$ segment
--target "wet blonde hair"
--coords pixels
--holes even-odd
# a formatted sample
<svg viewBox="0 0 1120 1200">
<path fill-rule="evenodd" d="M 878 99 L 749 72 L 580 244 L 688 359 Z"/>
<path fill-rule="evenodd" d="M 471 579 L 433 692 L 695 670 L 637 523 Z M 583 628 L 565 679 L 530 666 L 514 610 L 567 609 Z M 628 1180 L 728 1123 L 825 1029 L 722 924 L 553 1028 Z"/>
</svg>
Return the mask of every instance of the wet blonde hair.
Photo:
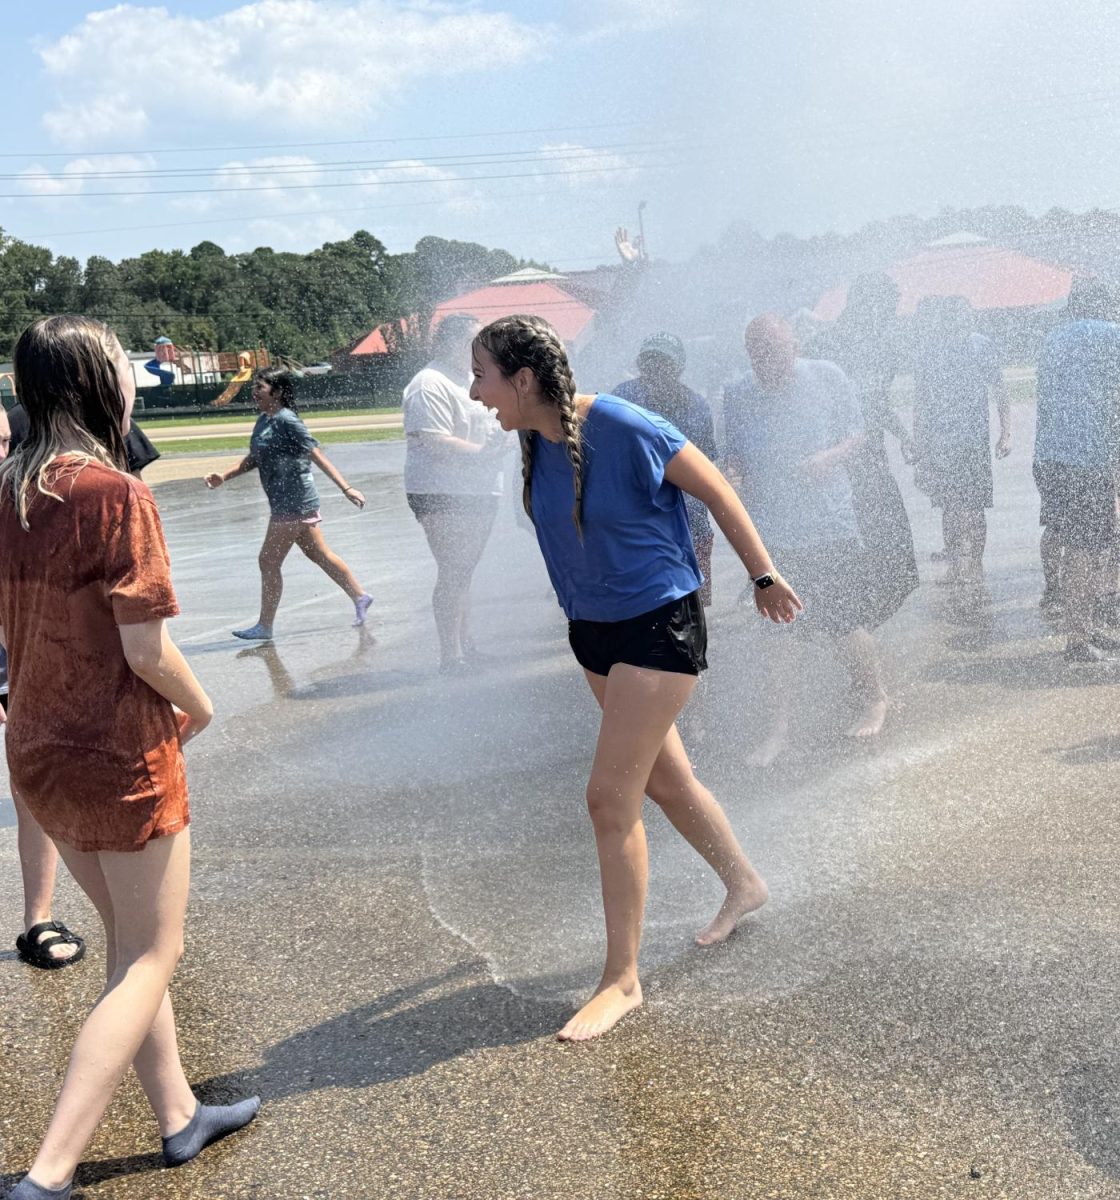
<svg viewBox="0 0 1120 1200">
<path fill-rule="evenodd" d="M 29 427 L 27 436 L 0 468 L 0 492 L 10 490 L 22 528 L 29 529 L 28 511 L 35 493 L 62 502 L 62 498 L 53 488 L 61 474 L 57 471 L 50 473 L 51 464 L 63 450 L 78 461 L 61 473 L 70 476 L 92 461 L 122 472 L 127 471 L 127 456 L 122 429 L 125 406 L 115 360 L 120 351 L 120 344 L 110 327 L 90 318 L 72 314 L 39 318 L 20 335 L 14 350 L 14 371 L 17 397 L 27 412 Z"/>
<path fill-rule="evenodd" d="M 560 337 L 552 326 L 541 318 L 529 315 L 514 315 L 497 320 L 484 327 L 474 338 L 474 345 L 481 347 L 492 356 L 503 376 L 509 378 L 522 368 L 528 368 L 536 378 L 545 402 L 554 405 L 558 411 L 567 455 L 573 469 L 575 498 L 572 516 L 578 532 L 582 535 L 582 523 L 584 459 L 579 417 L 575 405 L 576 389 L 566 351 Z M 531 487 L 533 455 L 537 434 L 532 430 L 521 435 L 524 509 L 532 521 Z"/>
</svg>

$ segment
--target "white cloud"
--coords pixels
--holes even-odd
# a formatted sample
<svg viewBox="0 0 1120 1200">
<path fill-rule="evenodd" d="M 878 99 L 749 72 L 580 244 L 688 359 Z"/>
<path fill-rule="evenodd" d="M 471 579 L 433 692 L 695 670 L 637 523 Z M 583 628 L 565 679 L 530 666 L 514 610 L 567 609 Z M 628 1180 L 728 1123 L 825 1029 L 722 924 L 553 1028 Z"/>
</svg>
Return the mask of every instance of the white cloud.
<svg viewBox="0 0 1120 1200">
<path fill-rule="evenodd" d="M 479 211 L 483 205 L 483 195 L 477 186 L 472 187 L 469 178 L 463 178 L 447 168 L 432 165 L 416 159 L 397 161 L 360 175 L 366 194 L 375 194 L 385 203 L 403 204 L 415 200 L 429 202 L 439 200 L 443 202 L 439 207 L 443 211 L 461 216 Z"/>
<path fill-rule="evenodd" d="M 148 136 L 166 125 L 196 124 L 210 120 L 270 123 L 286 130 L 348 128 L 400 96 L 410 84 L 432 77 L 498 69 L 540 57 L 553 37 L 550 27 L 523 23 L 506 13 L 403 0 L 259 0 L 206 19 L 179 15 L 166 8 L 123 4 L 87 15 L 72 31 L 40 50 L 41 58 L 58 91 L 59 103 L 43 117 L 47 130 L 61 144 L 82 145 Z"/>
<path fill-rule="evenodd" d="M 566 142 L 541 146 L 539 152 L 542 158 L 556 160 L 554 165 L 544 164 L 541 170 L 571 172 L 563 177 L 564 182 L 572 189 L 609 186 L 631 181 L 637 177 L 639 169 L 631 160 L 620 154 L 586 147 L 576 143 Z"/>
<path fill-rule="evenodd" d="M 701 0 L 568 0 L 575 24 L 583 30 L 583 36 L 594 39 L 649 32 L 665 28 L 700 17 L 702 10 Z"/>
<path fill-rule="evenodd" d="M 26 168 L 19 173 L 18 183 L 21 189 L 31 195 L 46 197 L 64 195 L 75 195 L 87 192 L 146 192 L 151 188 L 150 180 L 142 173 L 154 167 L 156 162 L 151 156 L 111 155 L 96 158 L 80 157 L 70 161 L 57 171 L 38 164 Z"/>
</svg>

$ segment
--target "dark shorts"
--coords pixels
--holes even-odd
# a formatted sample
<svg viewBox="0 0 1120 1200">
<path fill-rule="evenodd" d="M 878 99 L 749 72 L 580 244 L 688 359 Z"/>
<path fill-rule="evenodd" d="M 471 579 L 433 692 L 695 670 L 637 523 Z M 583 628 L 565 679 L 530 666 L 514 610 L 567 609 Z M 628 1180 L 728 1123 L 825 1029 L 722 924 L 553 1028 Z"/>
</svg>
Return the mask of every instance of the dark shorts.
<svg viewBox="0 0 1120 1200">
<path fill-rule="evenodd" d="M 693 593 L 633 618 L 612 622 L 569 620 L 569 641 L 579 665 L 594 674 L 607 676 L 615 664 L 696 676 L 706 668 L 707 629 L 699 592 Z"/>
<path fill-rule="evenodd" d="M 415 517 L 420 521 L 434 515 L 454 515 L 486 517 L 496 513 L 499 498 L 495 495 L 485 495 L 425 493 L 407 493 L 407 502 Z"/>
<path fill-rule="evenodd" d="M 1040 524 L 1053 530 L 1061 543 L 1079 549 L 1102 551 L 1110 549 L 1117 538 L 1116 482 L 1112 472 L 1055 463 L 1035 462 L 1033 466 L 1034 478 L 1040 494 Z"/>
<path fill-rule="evenodd" d="M 776 567 L 797 593 L 804 606 L 793 625 L 794 630 L 804 634 L 821 633 L 831 637 L 843 637 L 862 627 L 873 625 L 873 603 L 874 591 L 869 571 L 873 566 L 859 540 L 843 540 L 790 550 L 771 550 Z"/>
<path fill-rule="evenodd" d="M 991 446 L 985 442 L 939 447 L 927 456 L 920 459 L 915 468 L 915 481 L 919 489 L 927 493 L 933 508 L 962 508 L 976 510 L 991 508 L 994 504 L 992 458 Z"/>
</svg>

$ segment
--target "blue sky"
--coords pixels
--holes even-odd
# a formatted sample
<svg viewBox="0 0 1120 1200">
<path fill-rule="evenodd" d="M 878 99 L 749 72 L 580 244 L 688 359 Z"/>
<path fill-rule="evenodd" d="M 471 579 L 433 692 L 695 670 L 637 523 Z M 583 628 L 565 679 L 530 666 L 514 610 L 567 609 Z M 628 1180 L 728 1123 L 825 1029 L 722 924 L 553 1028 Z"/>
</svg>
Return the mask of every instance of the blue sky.
<svg viewBox="0 0 1120 1200">
<path fill-rule="evenodd" d="M 481 241 L 573 269 L 613 259 L 612 229 L 633 222 L 643 199 L 654 254 L 681 259 L 737 219 L 768 233 L 842 231 L 897 212 L 933 213 L 941 206 L 1015 202 L 1034 210 L 1120 205 L 1120 169 L 1115 160 L 1120 94 L 1113 67 L 1120 50 L 1120 13 L 1106 0 L 920 0 L 784 0 L 718 4 L 711 0 L 252 0 L 177 0 L 114 6 L 55 0 L 47 5 L 6 5 L 0 228 L 63 253 L 120 255 L 213 239 L 233 252 L 260 244 L 301 251 L 364 226 L 398 252 L 427 234 Z"/>
</svg>

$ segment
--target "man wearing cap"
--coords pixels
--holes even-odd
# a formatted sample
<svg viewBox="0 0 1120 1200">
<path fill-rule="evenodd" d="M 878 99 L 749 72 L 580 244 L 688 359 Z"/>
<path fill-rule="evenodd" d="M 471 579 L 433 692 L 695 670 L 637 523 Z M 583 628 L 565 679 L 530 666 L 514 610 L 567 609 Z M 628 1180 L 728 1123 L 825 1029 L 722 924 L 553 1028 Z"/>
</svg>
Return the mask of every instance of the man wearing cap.
<svg viewBox="0 0 1120 1200">
<path fill-rule="evenodd" d="M 635 364 L 639 375 L 614 387 L 612 394 L 653 412 L 667 420 L 712 461 L 718 460 L 711 409 L 706 400 L 680 381 L 686 362 L 685 348 L 681 339 L 669 333 L 659 332 L 645 339 L 639 349 Z M 694 547 L 704 581 L 701 591 L 701 601 L 706 607 L 711 601 L 711 562 L 714 537 L 707 509 L 703 503 L 686 494 L 685 500 Z"/>
</svg>

